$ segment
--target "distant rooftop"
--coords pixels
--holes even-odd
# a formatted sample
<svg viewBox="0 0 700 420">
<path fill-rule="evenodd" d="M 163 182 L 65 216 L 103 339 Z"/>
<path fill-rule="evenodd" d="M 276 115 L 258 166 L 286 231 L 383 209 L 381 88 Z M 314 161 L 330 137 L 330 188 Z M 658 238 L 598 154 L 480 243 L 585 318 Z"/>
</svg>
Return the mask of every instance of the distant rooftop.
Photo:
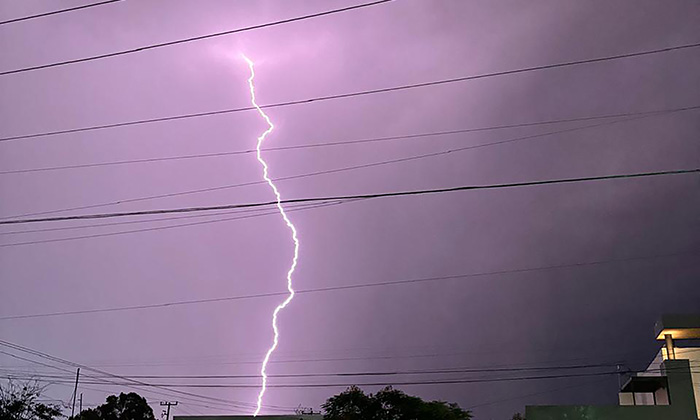
<svg viewBox="0 0 700 420">
<path fill-rule="evenodd" d="M 173 420 L 322 420 L 323 416 L 319 414 L 307 415 L 290 414 L 288 415 L 259 415 L 255 417 L 251 415 L 232 415 L 210 416 L 173 416 Z"/>
</svg>

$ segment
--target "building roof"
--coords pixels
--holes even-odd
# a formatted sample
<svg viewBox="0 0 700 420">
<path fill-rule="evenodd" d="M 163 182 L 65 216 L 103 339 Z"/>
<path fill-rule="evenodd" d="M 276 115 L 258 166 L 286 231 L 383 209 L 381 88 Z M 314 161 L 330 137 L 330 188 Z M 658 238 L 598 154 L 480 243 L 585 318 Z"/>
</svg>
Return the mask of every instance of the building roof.
<svg viewBox="0 0 700 420">
<path fill-rule="evenodd" d="M 674 340 L 683 339 L 700 339 L 700 315 L 663 315 L 660 320 L 657 321 L 654 327 L 654 330 L 657 340 L 664 340 L 666 334 L 671 335 Z"/>
<path fill-rule="evenodd" d="M 255 417 L 251 415 L 232 415 L 210 416 L 173 416 L 173 420 L 322 420 L 323 416 L 319 414 L 309 415 L 290 414 L 288 415 L 259 415 Z"/>
</svg>

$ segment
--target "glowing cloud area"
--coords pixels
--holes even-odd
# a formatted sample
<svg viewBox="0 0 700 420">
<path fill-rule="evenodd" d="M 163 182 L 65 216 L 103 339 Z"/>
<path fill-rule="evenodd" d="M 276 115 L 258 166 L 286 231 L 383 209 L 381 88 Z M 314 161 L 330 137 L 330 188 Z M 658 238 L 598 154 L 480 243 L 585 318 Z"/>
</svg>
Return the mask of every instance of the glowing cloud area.
<svg viewBox="0 0 700 420">
<path fill-rule="evenodd" d="M 294 245 L 294 254 L 292 262 L 287 274 L 287 288 L 289 292 L 289 296 L 279 305 L 275 308 L 272 318 L 272 326 L 274 333 L 273 344 L 268 350 L 263 360 L 260 372 L 262 379 L 262 386 L 257 398 L 257 407 L 253 415 L 257 416 L 261 410 L 263 398 L 266 391 L 267 383 L 267 378 L 266 369 L 272 354 L 278 346 L 279 340 L 279 332 L 277 322 L 278 316 L 281 310 L 285 308 L 293 299 L 295 294 L 293 287 L 292 276 L 295 270 L 297 264 L 299 248 L 299 242 L 296 229 L 288 217 L 281 203 L 281 196 L 279 191 L 269 176 L 267 162 L 262 158 L 261 151 L 261 146 L 267 136 L 274 130 L 274 126 L 270 119 L 256 102 L 254 82 L 255 74 L 253 61 L 244 55 L 242 55 L 243 59 L 247 62 L 250 70 L 250 75 L 248 82 L 250 91 L 251 103 L 270 127 L 257 138 L 256 151 L 256 156 L 263 169 L 263 177 L 274 193 L 276 198 L 276 205 L 281 216 L 290 230 Z"/>
</svg>

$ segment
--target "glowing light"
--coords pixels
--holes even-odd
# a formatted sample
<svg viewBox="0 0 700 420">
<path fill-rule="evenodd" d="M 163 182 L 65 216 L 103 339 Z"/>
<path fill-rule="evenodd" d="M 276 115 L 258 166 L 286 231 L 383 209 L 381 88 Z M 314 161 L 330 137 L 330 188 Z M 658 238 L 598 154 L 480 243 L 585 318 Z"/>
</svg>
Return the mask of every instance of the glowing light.
<svg viewBox="0 0 700 420">
<path fill-rule="evenodd" d="M 295 270 L 297 264 L 299 248 L 299 242 L 296 229 L 288 217 L 281 203 L 281 196 L 277 188 L 270 178 L 268 172 L 268 165 L 261 155 L 261 146 L 266 137 L 274 130 L 274 126 L 269 118 L 256 102 L 255 93 L 255 89 L 253 81 L 255 76 L 254 63 L 247 56 L 243 55 L 242 56 L 249 66 L 250 72 L 250 76 L 248 80 L 252 104 L 270 127 L 258 137 L 256 148 L 256 156 L 263 169 L 263 177 L 274 193 L 276 197 L 276 205 L 287 226 L 291 231 L 294 244 L 294 255 L 291 266 L 287 273 L 287 288 L 290 294 L 282 303 L 275 308 L 272 319 L 272 325 L 274 333 L 273 344 L 268 350 L 263 361 L 262 366 L 260 371 L 262 379 L 262 386 L 258 396 L 256 409 L 253 416 L 257 416 L 261 410 L 263 397 L 266 391 L 267 383 L 267 377 L 266 370 L 270 357 L 277 347 L 279 342 L 279 332 L 277 324 L 278 313 L 287 306 L 293 299 L 295 295 L 292 282 L 292 276 Z"/>
</svg>

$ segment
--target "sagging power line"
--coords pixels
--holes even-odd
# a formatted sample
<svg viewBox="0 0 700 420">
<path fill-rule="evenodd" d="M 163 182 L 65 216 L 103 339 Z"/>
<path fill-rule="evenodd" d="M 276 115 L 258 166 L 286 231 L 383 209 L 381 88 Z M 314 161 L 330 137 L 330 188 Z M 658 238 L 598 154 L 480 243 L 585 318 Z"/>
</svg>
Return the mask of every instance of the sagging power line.
<svg viewBox="0 0 700 420">
<path fill-rule="evenodd" d="M 378 94 L 426 87 L 442 85 L 489 78 L 519 74 L 537 71 L 568 67 L 651 55 L 700 47 L 700 43 L 678 45 L 664 48 L 571 61 L 506 70 L 425 82 L 337 94 L 288 101 L 262 105 L 262 109 L 276 108 L 297 105 Z M 207 116 L 222 115 L 255 110 L 251 105 L 243 107 L 193 113 L 162 117 L 119 122 L 115 123 L 80 127 L 76 128 L 13 136 L 0 138 L 1 142 L 42 137 L 114 128 L 203 117 Z"/>
<path fill-rule="evenodd" d="M 273 147 L 264 149 L 265 152 L 270 152 L 305 149 L 330 147 L 384 142 L 407 139 L 419 139 L 442 136 L 499 130 L 516 128 L 520 128 L 604 119 L 659 115 L 684 111 L 700 109 L 699 105 L 647 111 L 605 114 L 581 117 L 573 117 L 540 121 L 494 125 L 481 127 L 446 130 L 379 137 L 362 138 L 346 140 Z M 32 168 L 19 169 L 0 171 L 0 175 L 18 174 L 102 167 L 133 164 L 140 164 L 170 161 L 197 159 L 242 155 L 254 153 L 254 149 L 240 150 L 159 157 L 110 161 Z"/>
<path fill-rule="evenodd" d="M 47 359 L 70 365 L 75 365 L 89 371 L 105 375 L 110 378 L 123 379 L 124 383 L 115 383 L 114 381 L 102 382 L 98 378 L 92 377 L 90 381 L 84 381 L 89 384 L 103 385 L 107 384 L 116 385 L 152 387 L 157 388 L 164 388 L 170 391 L 187 395 L 191 393 L 171 388 L 257 388 L 257 385 L 237 384 L 154 384 L 119 375 L 115 375 L 79 364 L 71 362 L 22 346 L 2 340 L 0 340 L 0 345 L 19 351 L 25 352 Z M 356 385 L 363 386 L 404 385 L 428 385 L 459 384 L 491 382 L 536 380 L 596 376 L 617 374 L 621 373 L 617 370 L 608 372 L 578 373 L 518 377 L 480 378 L 463 378 L 440 380 L 425 380 L 363 383 Z M 325 383 L 314 384 L 305 383 L 301 384 L 275 384 L 269 386 L 277 388 L 314 388 L 341 387 L 352 385 L 351 383 Z"/>
<path fill-rule="evenodd" d="M 140 47 L 97 55 L 33 66 L 26 67 L 10 70 L 0 72 L 0 76 L 22 73 L 26 72 L 63 66 L 114 57 L 181 44 L 255 30 L 280 25 L 321 17 L 377 5 L 389 2 L 393 0 L 380 0 L 372 2 L 316 13 L 300 16 L 236 29 L 170 41 L 154 44 L 145 45 Z"/>
<path fill-rule="evenodd" d="M 9 19 L 4 21 L 0 21 L 0 25 L 2 25 L 36 19 L 65 13 L 72 12 L 89 8 L 115 3 L 122 1 L 123 0 L 108 0 L 74 7 L 47 12 L 16 18 Z"/>
<path fill-rule="evenodd" d="M 308 203 L 326 201 L 337 201 L 358 200 L 393 197 L 401 197 L 475 190 L 485 190 L 574 183 L 619 179 L 645 178 L 663 176 L 700 173 L 700 168 L 686 169 L 611 175 L 531 181 L 482 185 L 473 185 L 443 188 L 348 195 L 289 199 L 281 200 L 281 204 Z M 246 208 L 266 207 L 276 205 L 276 201 L 263 202 L 177 208 L 107 213 L 75 215 L 42 218 L 22 219 L 0 220 L 0 225 L 8 225 L 64 221 L 102 219 L 123 217 L 178 213 L 185 213 Z"/>
<path fill-rule="evenodd" d="M 502 368 L 470 367 L 457 367 L 441 369 L 385 370 L 374 371 L 342 372 L 302 373 L 278 374 L 270 374 L 269 378 L 305 378 L 328 377 L 362 377 L 385 376 L 395 376 L 404 375 L 408 376 L 477 373 L 504 373 L 538 371 L 583 370 L 581 369 L 614 368 L 622 362 L 611 362 L 609 363 L 595 363 L 571 365 L 543 366 L 525 366 Z M 130 375 L 131 379 L 205 379 L 209 380 L 232 379 L 257 379 L 260 375 L 245 375 L 239 374 L 237 375 Z M 29 372 L 25 373 L 9 373 L 12 377 L 25 380 L 33 378 L 52 380 L 50 379 L 68 380 L 72 378 L 68 375 L 46 374 L 35 374 Z M 93 375 L 92 378 L 101 378 Z"/>
<path fill-rule="evenodd" d="M 658 113 L 640 115 L 633 117 L 577 127 L 569 128 L 529 135 L 512 137 L 507 139 L 454 148 L 427 153 L 423 153 L 404 157 L 318 171 L 274 178 L 273 181 L 277 182 L 331 174 L 396 164 L 449 155 L 460 152 L 513 143 L 560 134 L 568 133 L 627 122 L 659 115 L 666 115 L 670 113 L 679 112 L 687 109 L 683 108 L 666 113 L 656 114 Z M 26 213 L 16 215 L 0 217 L 0 219 L 20 218 L 65 212 L 91 209 L 157 199 L 168 198 L 193 194 L 205 193 L 244 187 L 265 184 L 264 180 L 253 181 L 180 191 L 137 197 L 120 199 L 112 201 L 65 208 Z M 696 109 L 700 107 L 694 107 L 690 109 Z"/>
<path fill-rule="evenodd" d="M 430 283 L 436 283 L 454 280 L 500 275 L 536 272 L 567 268 L 587 267 L 592 266 L 618 263 L 661 259 L 689 255 L 696 255 L 700 250 L 688 250 L 688 251 L 666 254 L 651 255 L 573 263 L 490 271 L 421 278 L 392 280 L 377 282 L 332 286 L 298 290 L 297 294 L 301 295 L 327 292 L 391 286 Z M 244 300 L 283 296 L 287 292 L 270 292 L 254 294 L 219 297 L 214 298 L 164 302 L 140 305 L 78 310 L 70 310 L 46 313 L 4 316 L 0 317 L 0 321 L 26 319 L 80 315 L 141 310 L 170 308 L 180 306 L 237 301 Z"/>
<path fill-rule="evenodd" d="M 102 384 L 107 385 L 128 386 L 132 388 L 139 389 L 144 387 L 149 389 L 154 388 L 159 389 L 164 391 L 159 391 L 151 390 L 150 392 L 170 397 L 177 396 L 183 399 L 194 399 L 199 402 L 206 400 L 219 404 L 223 403 L 229 406 L 240 408 L 249 408 L 250 404 L 243 402 L 222 399 L 180 390 L 172 389 L 166 386 L 154 385 L 141 381 L 130 378 L 126 376 L 113 374 L 100 369 L 96 369 L 86 365 L 73 362 L 36 350 L 0 339 L 0 345 L 17 351 L 25 353 L 56 363 L 74 368 L 80 368 L 87 371 L 120 380 L 125 382 L 116 382 L 113 380 L 105 380 Z M 48 364 L 10 354 L 11 356 L 48 366 L 59 370 L 70 371 L 61 367 L 48 365 Z M 92 376 L 86 373 L 85 378 L 92 378 Z M 7 352 L 1 352 L 7 354 Z"/>
<path fill-rule="evenodd" d="M 191 226 L 199 226 L 223 222 L 261 217 L 278 214 L 273 211 L 263 211 L 266 209 L 250 209 L 258 211 L 257 213 L 248 215 L 221 218 L 196 222 L 183 223 L 171 225 L 150 227 L 123 231 L 112 232 L 70 237 L 19 242 L 0 245 L 0 248 L 5 247 L 10 247 L 48 243 L 62 242 L 85 239 L 90 239 L 113 236 L 118 236 L 135 233 L 160 231 Z M 290 209 L 289 212 L 293 212 L 313 209 L 334 206 L 350 202 L 348 201 L 333 201 L 331 202 L 322 202 L 318 204 L 312 204 L 305 206 L 300 206 Z M 151 219 L 142 222 L 157 222 L 158 220 Z M 209 216 L 205 214 L 201 215 L 194 215 L 189 217 Z M 115 224 L 102 224 L 103 227 Z M 96 228 L 96 225 L 91 226 Z"/>
</svg>

